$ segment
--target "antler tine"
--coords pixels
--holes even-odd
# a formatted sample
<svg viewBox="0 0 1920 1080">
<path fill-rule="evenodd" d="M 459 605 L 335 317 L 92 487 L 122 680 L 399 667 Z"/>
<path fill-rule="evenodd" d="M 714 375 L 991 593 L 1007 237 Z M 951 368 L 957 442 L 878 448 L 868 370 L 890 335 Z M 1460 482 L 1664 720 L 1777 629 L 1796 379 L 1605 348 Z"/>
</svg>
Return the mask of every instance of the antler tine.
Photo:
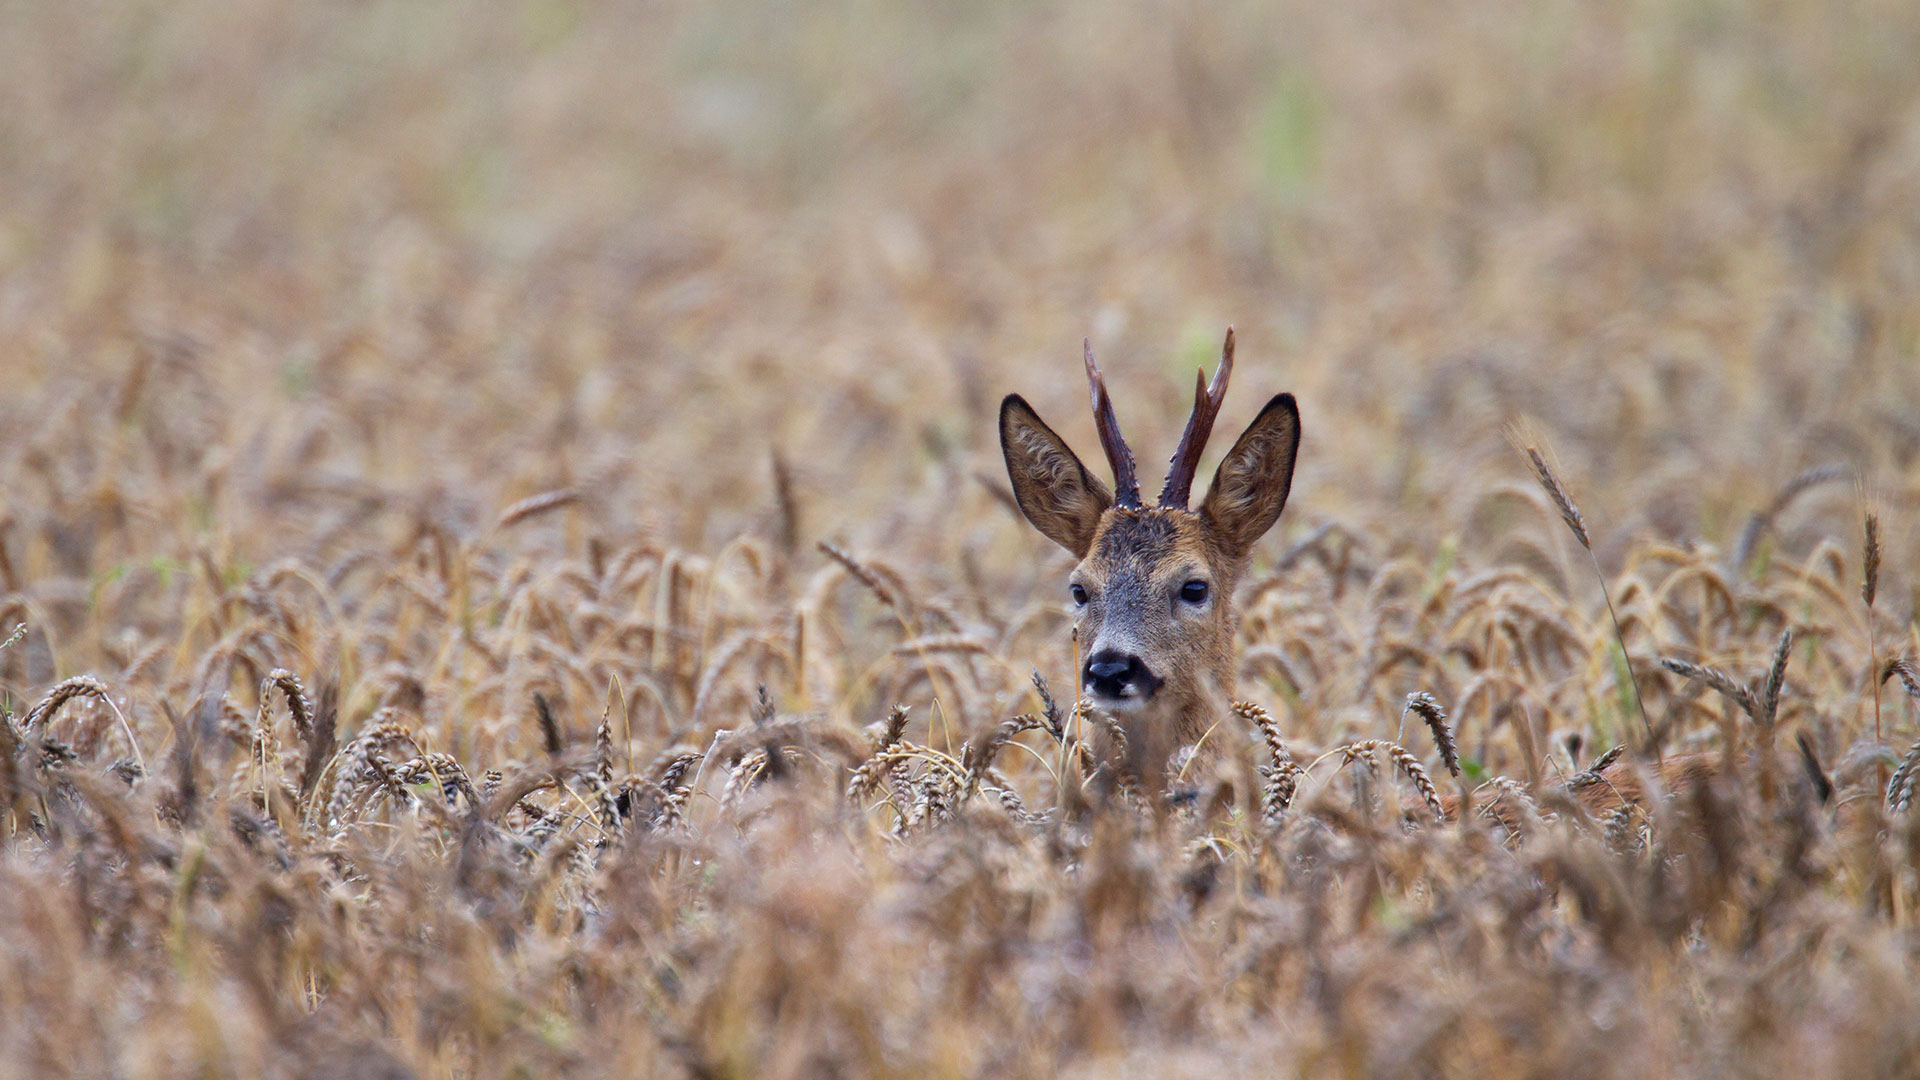
<svg viewBox="0 0 1920 1080">
<path fill-rule="evenodd" d="M 1160 508 L 1187 508 L 1193 479 L 1213 425 L 1221 409 L 1233 365 L 1235 346 L 1235 331 L 1230 325 L 1227 330 L 1220 363 L 1210 386 L 1205 381 L 1204 368 L 1196 372 L 1195 402 L 1187 425 L 1170 463 L 1169 471 L 1159 499 Z"/>
<path fill-rule="evenodd" d="M 1141 507 L 1139 488 L 1132 453 L 1122 436 L 1109 392 L 1091 350 L 1090 339 L 1083 342 L 1085 365 L 1090 384 L 1092 406 L 1101 443 L 1115 475 L 1115 505 L 1127 507 Z"/>
</svg>

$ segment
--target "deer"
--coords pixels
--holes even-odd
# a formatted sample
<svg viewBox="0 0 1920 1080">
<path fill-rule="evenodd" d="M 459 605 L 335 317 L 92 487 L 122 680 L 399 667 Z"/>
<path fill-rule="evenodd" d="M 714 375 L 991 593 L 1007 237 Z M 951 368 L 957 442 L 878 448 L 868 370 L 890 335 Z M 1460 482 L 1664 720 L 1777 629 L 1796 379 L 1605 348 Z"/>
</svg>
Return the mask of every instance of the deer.
<svg viewBox="0 0 1920 1080">
<path fill-rule="evenodd" d="M 1235 333 L 1229 326 L 1214 377 L 1197 372 L 1194 403 L 1155 506 L 1143 505 L 1135 464 L 1089 341 L 1082 347 L 1097 435 L 1115 480 L 1110 490 L 1018 393 L 1006 395 L 999 412 L 999 438 L 1015 501 L 1027 522 L 1077 560 L 1067 582 L 1080 658 L 1079 685 L 1081 699 L 1122 726 L 1134 775 L 1158 778 L 1170 751 L 1197 744 L 1231 704 L 1238 662 L 1236 592 L 1257 542 L 1276 525 L 1288 501 L 1303 429 L 1294 395 L 1277 393 L 1264 404 L 1220 462 L 1198 509 L 1189 506 L 1196 470 L 1222 406 L 1234 365 Z M 1654 784 L 1669 792 L 1686 791 L 1721 772 L 1720 754 L 1671 755 L 1643 765 L 1615 752 L 1559 786 L 1594 816 L 1645 805 Z M 1456 817 L 1461 803 L 1458 794 L 1442 797 L 1443 817 Z M 1516 807 L 1498 807 L 1494 816 L 1511 826 Z"/>
<path fill-rule="evenodd" d="M 1000 405 L 999 436 L 1015 501 L 1027 522 L 1078 560 L 1067 585 L 1083 659 L 1078 675 L 1082 699 L 1122 724 L 1137 774 L 1146 775 L 1176 747 L 1194 745 L 1229 704 L 1236 674 L 1238 617 L 1233 596 L 1257 541 L 1277 523 L 1287 503 L 1301 437 L 1300 413 L 1292 393 L 1278 393 L 1264 405 L 1222 460 L 1198 509 L 1188 508 L 1196 470 L 1222 406 L 1233 367 L 1236 337 L 1229 327 L 1213 379 L 1197 373 L 1194 403 L 1155 506 L 1144 506 L 1131 449 L 1122 435 L 1109 390 L 1088 341 L 1082 347 L 1098 437 L 1116 482 L 1109 490 L 1020 394 L 1009 394 Z"/>
</svg>

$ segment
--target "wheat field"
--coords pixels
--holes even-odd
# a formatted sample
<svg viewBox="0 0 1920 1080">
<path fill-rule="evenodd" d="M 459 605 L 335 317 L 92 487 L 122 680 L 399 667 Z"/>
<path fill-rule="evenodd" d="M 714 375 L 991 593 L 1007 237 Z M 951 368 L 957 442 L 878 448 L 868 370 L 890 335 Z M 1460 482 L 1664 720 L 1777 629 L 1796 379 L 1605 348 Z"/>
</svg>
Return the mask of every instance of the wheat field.
<svg viewBox="0 0 1920 1080">
<path fill-rule="evenodd" d="M 814 3 L 82 0 L 0 6 L 0 1051 L 0 1077 L 1888 1077 L 1920 1075 L 1920 826 L 1911 812 L 1920 729 L 1920 7 L 1900 0 L 1440 0 L 1434 3 Z M 1241 588 L 1239 701 L 1159 791 L 1143 789 L 1075 697 L 1064 554 L 1019 519 L 993 433 L 999 397 L 1019 391 L 1090 461 L 1099 460 L 1078 349 L 1092 340 L 1150 484 L 1230 323 L 1240 347 L 1223 433 L 1283 389 L 1299 396 L 1305 436 L 1289 508 Z M 1631 762 L 1698 752 L 1718 778 L 1597 818 L 1573 797 L 1615 749 Z M 1456 821 L 1435 822 L 1423 796 L 1464 800 Z"/>
</svg>

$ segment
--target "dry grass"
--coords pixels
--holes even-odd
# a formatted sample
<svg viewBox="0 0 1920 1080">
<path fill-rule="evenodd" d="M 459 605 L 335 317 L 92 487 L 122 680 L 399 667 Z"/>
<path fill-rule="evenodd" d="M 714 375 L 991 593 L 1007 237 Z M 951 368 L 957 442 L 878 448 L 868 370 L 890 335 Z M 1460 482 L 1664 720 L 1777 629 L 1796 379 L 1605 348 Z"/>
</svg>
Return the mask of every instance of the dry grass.
<svg viewBox="0 0 1920 1080">
<path fill-rule="evenodd" d="M 0 1077 L 1544 1076 L 1911 1075 L 1920 1071 L 1920 818 L 1915 566 L 1920 557 L 1920 6 L 1876 0 L 1746 6 L 1706 3 L 1067 5 L 589 5 L 135 0 L 0 9 L 0 789 Z M 1162 769 L 1074 703 L 1062 556 L 1010 513 L 991 421 L 1000 394 L 1021 391 L 1086 455 L 1097 445 L 1077 348 L 1089 335 L 1135 446 L 1173 447 L 1191 374 L 1238 331 L 1229 431 L 1278 390 L 1299 395 L 1306 434 L 1288 516 L 1247 575 L 1237 709 Z M 1714 755 L 1720 780 L 1596 820 L 1570 795 L 1657 751 Z M 1558 457 L 1516 455 L 1501 436 L 1518 424 Z M 1413 709 L 1440 748 L 1400 735 Z"/>
</svg>

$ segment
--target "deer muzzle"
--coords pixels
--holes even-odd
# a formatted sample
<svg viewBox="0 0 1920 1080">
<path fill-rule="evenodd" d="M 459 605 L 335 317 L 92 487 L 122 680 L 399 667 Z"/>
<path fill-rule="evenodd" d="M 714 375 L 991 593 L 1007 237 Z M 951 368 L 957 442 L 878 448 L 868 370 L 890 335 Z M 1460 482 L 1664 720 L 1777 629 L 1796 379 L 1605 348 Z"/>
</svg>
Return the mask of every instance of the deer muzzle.
<svg viewBox="0 0 1920 1080">
<path fill-rule="evenodd" d="M 1158 691 L 1165 681 L 1156 676 L 1138 656 L 1109 649 L 1097 651 L 1090 655 L 1082 673 L 1083 690 L 1097 705 L 1110 710 L 1143 707 Z"/>
</svg>

